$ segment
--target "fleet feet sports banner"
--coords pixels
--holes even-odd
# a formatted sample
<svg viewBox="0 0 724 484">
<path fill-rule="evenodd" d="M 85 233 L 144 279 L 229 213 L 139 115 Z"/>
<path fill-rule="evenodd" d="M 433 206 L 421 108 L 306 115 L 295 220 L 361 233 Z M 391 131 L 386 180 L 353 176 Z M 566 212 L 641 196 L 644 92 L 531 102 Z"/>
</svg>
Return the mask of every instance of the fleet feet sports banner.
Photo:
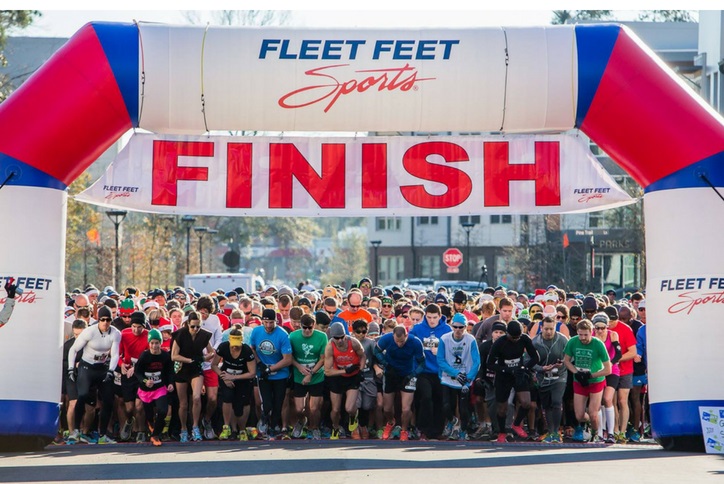
<svg viewBox="0 0 724 484">
<path fill-rule="evenodd" d="M 626 205 L 635 201 L 622 190 L 595 159 L 584 139 L 575 135 L 551 135 L 423 137 L 321 137 L 317 138 L 174 136 L 135 134 L 100 179 L 76 199 L 110 208 L 162 213 L 240 216 L 354 216 L 438 214 L 443 215 L 497 213 L 507 214 L 568 213 L 598 210 Z"/>
</svg>

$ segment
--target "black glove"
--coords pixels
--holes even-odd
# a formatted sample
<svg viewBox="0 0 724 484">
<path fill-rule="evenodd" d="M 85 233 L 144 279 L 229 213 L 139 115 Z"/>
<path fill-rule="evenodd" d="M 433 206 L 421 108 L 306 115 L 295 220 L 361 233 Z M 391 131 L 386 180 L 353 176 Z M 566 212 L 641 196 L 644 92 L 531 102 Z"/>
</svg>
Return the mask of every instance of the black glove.
<svg viewBox="0 0 724 484">
<path fill-rule="evenodd" d="M 193 359 L 193 364 L 194 364 L 198 365 L 199 369 L 203 367 L 204 359 L 203 355 L 195 355 Z"/>
<path fill-rule="evenodd" d="M 69 380 L 73 382 L 77 381 L 76 380 L 76 372 L 75 368 L 69 368 L 67 371 L 67 375 Z"/>
<path fill-rule="evenodd" d="M 17 285 L 7 282 L 4 287 L 7 293 L 8 298 L 14 299 L 16 294 Z"/>
<path fill-rule="evenodd" d="M 259 379 L 262 380 L 267 380 L 271 372 L 270 367 L 260 361 L 257 364 L 257 365 L 259 369 Z"/>
<path fill-rule="evenodd" d="M 583 386 L 587 386 L 589 383 L 589 379 L 590 379 L 592 374 L 591 374 L 590 370 L 579 370 L 575 373 L 574 377 L 578 383 L 582 385 Z"/>
<path fill-rule="evenodd" d="M 465 385 L 468 381 L 467 375 L 462 372 L 460 372 L 456 377 L 457 382 L 461 384 L 461 385 Z"/>
<path fill-rule="evenodd" d="M 114 381 L 115 377 L 114 371 L 112 370 L 108 370 L 106 375 L 103 381 L 103 383 L 109 383 Z"/>
<path fill-rule="evenodd" d="M 354 373 L 354 372 L 359 370 L 360 368 L 361 367 L 357 364 L 353 364 L 355 365 L 351 365 L 345 368 L 345 373 L 348 374 Z"/>
</svg>

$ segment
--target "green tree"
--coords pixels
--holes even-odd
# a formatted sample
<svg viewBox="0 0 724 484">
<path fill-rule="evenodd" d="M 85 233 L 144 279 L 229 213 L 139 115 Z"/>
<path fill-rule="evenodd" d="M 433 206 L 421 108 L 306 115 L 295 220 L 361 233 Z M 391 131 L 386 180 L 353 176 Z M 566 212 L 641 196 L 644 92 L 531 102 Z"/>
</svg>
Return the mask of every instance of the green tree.
<svg viewBox="0 0 724 484">
<path fill-rule="evenodd" d="M 335 239 L 332 246 L 332 253 L 327 261 L 325 269 L 321 276 L 321 280 L 322 284 L 340 284 L 348 288 L 370 272 L 368 261 L 368 251 L 366 237 L 361 231 L 347 230 L 340 233 Z"/>
<path fill-rule="evenodd" d="M 575 23 L 576 21 L 587 20 L 611 20 L 615 19 L 611 10 L 554 10 L 552 20 L 551 18 L 551 23 L 555 25 L 561 25 L 567 23 Z"/>
<path fill-rule="evenodd" d="M 42 15 L 40 12 L 35 10 L 0 10 L 0 66 L 7 66 L 7 60 L 4 51 L 8 35 L 31 25 L 34 20 Z M 0 74 L 0 102 L 4 101 L 16 87 L 12 83 L 10 78 L 4 74 Z"/>
</svg>

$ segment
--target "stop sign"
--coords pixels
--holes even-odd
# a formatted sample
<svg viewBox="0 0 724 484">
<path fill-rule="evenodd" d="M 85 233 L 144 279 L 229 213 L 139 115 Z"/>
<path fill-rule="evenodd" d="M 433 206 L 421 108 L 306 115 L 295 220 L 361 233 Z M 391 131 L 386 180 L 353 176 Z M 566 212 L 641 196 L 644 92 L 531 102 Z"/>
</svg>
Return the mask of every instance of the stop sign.
<svg viewBox="0 0 724 484">
<path fill-rule="evenodd" d="M 448 267 L 458 267 L 462 264 L 463 260 L 463 254 L 459 249 L 455 248 L 448 248 L 443 254 L 443 260 L 444 264 Z"/>
</svg>

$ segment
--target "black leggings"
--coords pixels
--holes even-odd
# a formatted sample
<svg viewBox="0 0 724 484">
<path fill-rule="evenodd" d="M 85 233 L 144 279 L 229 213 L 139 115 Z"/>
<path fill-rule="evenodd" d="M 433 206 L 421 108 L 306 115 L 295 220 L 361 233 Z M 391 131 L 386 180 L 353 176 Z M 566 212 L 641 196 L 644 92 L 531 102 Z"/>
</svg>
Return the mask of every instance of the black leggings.
<svg viewBox="0 0 724 484">
<path fill-rule="evenodd" d="M 470 393 L 463 394 L 461 390 L 443 385 L 441 385 L 443 393 L 442 397 L 443 403 L 443 410 L 446 421 L 451 421 L 454 416 L 456 404 L 459 410 L 461 425 L 461 429 L 468 432 L 468 428 L 470 419 Z"/>
<path fill-rule="evenodd" d="M 104 382 L 108 371 L 108 367 L 104 365 L 91 365 L 85 362 L 81 362 L 78 368 L 77 386 L 78 396 L 75 413 L 74 429 L 79 429 L 85 413 L 85 408 L 86 402 L 91 401 L 90 394 L 92 388 L 97 387 L 101 396 L 102 406 L 100 416 L 100 426 L 99 433 L 104 436 L 107 431 L 107 427 L 112 414 L 114 403 L 114 381 Z"/>
<path fill-rule="evenodd" d="M 153 429 L 152 436 L 160 436 L 165 425 L 165 420 L 168 409 L 168 396 L 164 395 L 149 403 L 143 403 L 146 420 L 153 422 Z M 155 409 L 155 419 L 151 420 L 154 413 Z"/>
<path fill-rule="evenodd" d="M 262 380 L 258 383 L 260 394 L 262 401 L 262 416 L 269 425 L 270 430 L 281 426 L 281 417 L 282 409 L 286 393 L 288 378 L 276 380 Z"/>
</svg>

